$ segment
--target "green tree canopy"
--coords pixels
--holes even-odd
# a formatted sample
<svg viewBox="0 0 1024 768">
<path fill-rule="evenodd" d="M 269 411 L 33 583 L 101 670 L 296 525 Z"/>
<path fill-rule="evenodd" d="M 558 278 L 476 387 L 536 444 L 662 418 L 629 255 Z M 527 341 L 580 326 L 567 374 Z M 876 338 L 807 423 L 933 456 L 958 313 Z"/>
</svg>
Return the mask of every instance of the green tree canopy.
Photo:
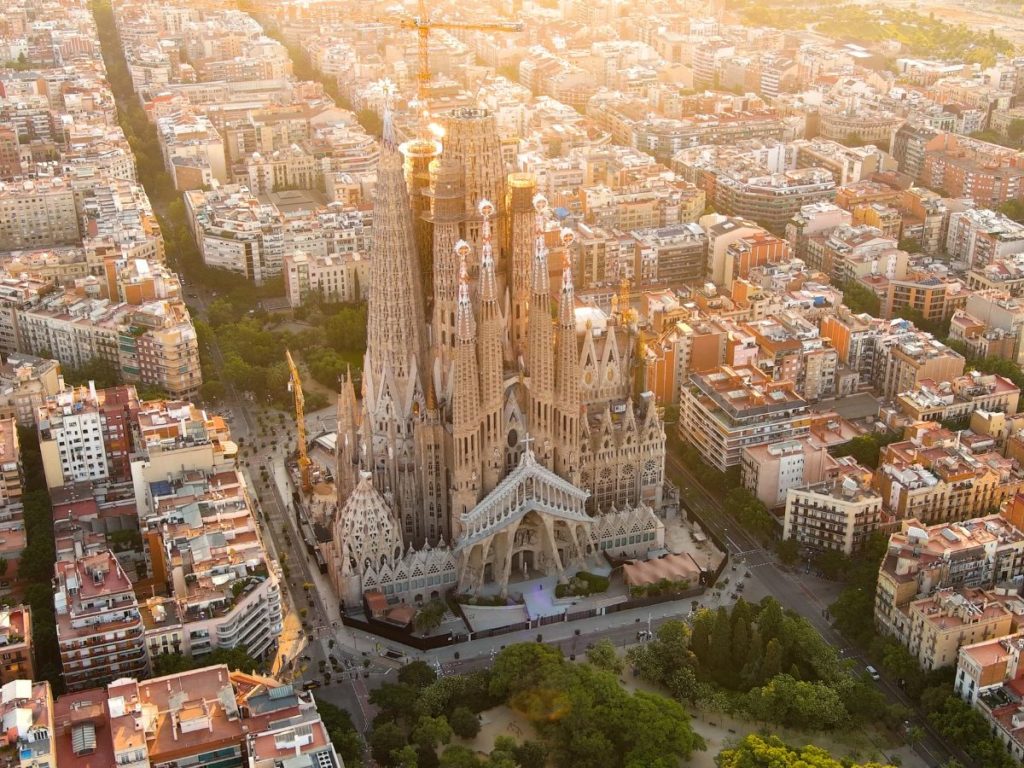
<svg viewBox="0 0 1024 768">
<path fill-rule="evenodd" d="M 881 764 L 872 762 L 854 764 L 836 759 L 822 748 L 811 745 L 800 748 L 794 748 L 787 745 L 776 736 L 765 737 L 759 734 L 750 734 L 742 739 L 738 745 L 722 750 L 716 758 L 717 768 L 884 768 Z"/>
</svg>

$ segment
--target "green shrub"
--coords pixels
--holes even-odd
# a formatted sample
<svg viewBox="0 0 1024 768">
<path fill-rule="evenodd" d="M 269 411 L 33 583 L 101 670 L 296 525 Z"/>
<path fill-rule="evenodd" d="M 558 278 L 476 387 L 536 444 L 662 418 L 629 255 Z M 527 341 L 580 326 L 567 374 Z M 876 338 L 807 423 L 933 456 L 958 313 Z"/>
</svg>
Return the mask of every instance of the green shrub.
<svg viewBox="0 0 1024 768">
<path fill-rule="evenodd" d="M 572 597 L 583 597 L 607 591 L 610 583 L 607 577 L 580 571 L 566 584 L 560 584 L 556 586 L 555 593 L 557 598 Z"/>
</svg>

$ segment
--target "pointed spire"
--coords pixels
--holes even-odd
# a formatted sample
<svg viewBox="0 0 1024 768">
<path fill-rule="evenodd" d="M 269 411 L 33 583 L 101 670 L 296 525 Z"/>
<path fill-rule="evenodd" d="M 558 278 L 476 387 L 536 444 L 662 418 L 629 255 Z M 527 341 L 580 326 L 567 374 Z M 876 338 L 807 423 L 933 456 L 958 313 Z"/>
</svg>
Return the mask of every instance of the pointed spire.
<svg viewBox="0 0 1024 768">
<path fill-rule="evenodd" d="M 459 341 L 475 341 L 476 333 L 475 324 L 470 296 L 469 277 L 465 254 L 462 254 L 460 265 L 460 279 L 456 321 L 457 337 Z"/>
<path fill-rule="evenodd" d="M 545 242 L 544 226 L 548 212 L 548 201 L 541 193 L 534 196 L 533 203 L 536 214 L 536 222 L 534 256 L 531 291 L 534 296 L 549 296 L 549 282 L 547 257 L 548 251 Z"/>
<path fill-rule="evenodd" d="M 575 233 L 570 229 L 566 228 L 561 231 L 561 239 L 565 249 L 564 254 L 562 280 L 562 287 L 559 308 L 559 324 L 563 327 L 571 326 L 575 328 L 574 297 L 574 291 L 571 261 L 571 247 L 575 239 Z"/>
<path fill-rule="evenodd" d="M 497 287 L 494 269 L 493 250 L 491 236 L 491 218 L 495 212 L 494 204 L 485 199 L 478 204 L 478 210 L 482 218 L 481 237 L 482 235 L 481 256 L 480 292 L 481 300 L 485 302 L 497 300 Z"/>
<path fill-rule="evenodd" d="M 393 114 L 393 105 L 394 87 L 389 81 L 385 81 L 383 88 L 384 94 L 384 100 L 382 120 L 382 142 L 385 148 L 393 152 L 397 152 L 397 139 L 395 133 Z"/>
</svg>

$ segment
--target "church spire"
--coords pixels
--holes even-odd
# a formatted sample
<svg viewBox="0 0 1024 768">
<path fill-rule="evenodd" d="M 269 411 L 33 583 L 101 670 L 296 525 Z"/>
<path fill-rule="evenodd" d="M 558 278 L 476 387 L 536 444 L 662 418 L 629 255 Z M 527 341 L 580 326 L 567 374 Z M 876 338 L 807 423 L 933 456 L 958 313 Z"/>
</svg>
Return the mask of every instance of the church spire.
<svg viewBox="0 0 1024 768">
<path fill-rule="evenodd" d="M 531 411 L 529 429 L 540 442 L 539 458 L 550 470 L 551 466 L 550 446 L 552 437 L 551 425 L 554 405 L 554 341 L 548 268 L 548 251 L 545 241 L 545 228 L 548 206 L 546 198 L 539 194 L 533 199 L 536 213 L 536 233 L 528 323 L 527 363 L 530 382 Z"/>
<path fill-rule="evenodd" d="M 561 237 L 565 252 L 558 316 L 556 378 L 557 407 L 562 417 L 555 420 L 558 433 L 556 456 L 556 471 L 564 477 L 572 479 L 579 469 L 578 455 L 580 443 L 578 428 L 580 414 L 579 357 L 576 332 L 574 291 L 571 262 L 572 246 L 576 235 L 571 229 L 563 229 Z"/>
<path fill-rule="evenodd" d="M 460 267 L 459 295 L 456 322 L 455 377 L 452 402 L 453 407 L 452 426 L 455 460 L 453 480 L 453 510 L 456 518 L 474 507 L 479 499 L 480 483 L 480 420 L 479 373 L 476 355 L 476 328 L 470 296 L 469 278 L 466 262 L 463 257 Z"/>
<path fill-rule="evenodd" d="M 423 299 L 410 205 L 400 156 L 394 144 L 394 132 L 389 101 L 385 108 L 383 138 L 372 223 L 374 237 L 371 264 L 371 283 L 368 302 L 367 345 L 364 366 L 364 439 L 369 443 L 374 462 L 373 471 L 377 488 L 392 495 L 398 515 L 411 542 L 417 544 L 423 540 L 422 507 L 416 473 L 414 426 L 424 406 L 421 380 L 425 350 L 423 331 Z"/>
<path fill-rule="evenodd" d="M 478 207 L 482 220 L 482 241 L 479 282 L 480 304 L 480 324 L 478 342 L 478 358 L 480 367 L 482 432 L 483 487 L 485 492 L 492 490 L 499 482 L 504 465 L 503 431 L 502 426 L 503 384 L 503 358 L 504 324 L 499 303 L 499 290 L 496 279 L 492 246 L 490 221 L 494 213 L 494 206 L 487 200 L 482 200 Z"/>
</svg>

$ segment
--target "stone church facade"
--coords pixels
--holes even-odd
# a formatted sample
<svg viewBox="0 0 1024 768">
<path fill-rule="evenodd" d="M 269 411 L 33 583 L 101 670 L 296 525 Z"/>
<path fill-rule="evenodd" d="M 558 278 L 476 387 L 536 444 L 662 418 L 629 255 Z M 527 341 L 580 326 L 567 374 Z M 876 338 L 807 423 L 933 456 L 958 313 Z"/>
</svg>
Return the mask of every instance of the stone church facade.
<svg viewBox="0 0 1024 768">
<path fill-rule="evenodd" d="M 332 574 L 347 602 L 369 589 L 422 600 L 453 586 L 471 592 L 495 583 L 503 593 L 514 578 L 542 573 L 570 577 L 588 556 L 600 552 L 640 556 L 663 543 L 665 433 L 651 393 L 636 392 L 638 333 L 635 316 L 624 300 L 606 314 L 592 307 L 577 307 L 572 274 L 573 232 L 560 228 L 531 176 L 505 173 L 493 116 L 484 110 L 459 109 L 447 114 L 445 148 L 430 164 L 428 184 L 416 187 L 387 126 L 377 178 L 367 347 L 359 399 L 351 376 L 343 382 L 338 411 L 338 511 L 329 525 L 334 533 Z M 429 253 L 422 253 L 422 227 L 427 228 Z M 410 202 L 410 186 L 421 197 Z"/>
</svg>

